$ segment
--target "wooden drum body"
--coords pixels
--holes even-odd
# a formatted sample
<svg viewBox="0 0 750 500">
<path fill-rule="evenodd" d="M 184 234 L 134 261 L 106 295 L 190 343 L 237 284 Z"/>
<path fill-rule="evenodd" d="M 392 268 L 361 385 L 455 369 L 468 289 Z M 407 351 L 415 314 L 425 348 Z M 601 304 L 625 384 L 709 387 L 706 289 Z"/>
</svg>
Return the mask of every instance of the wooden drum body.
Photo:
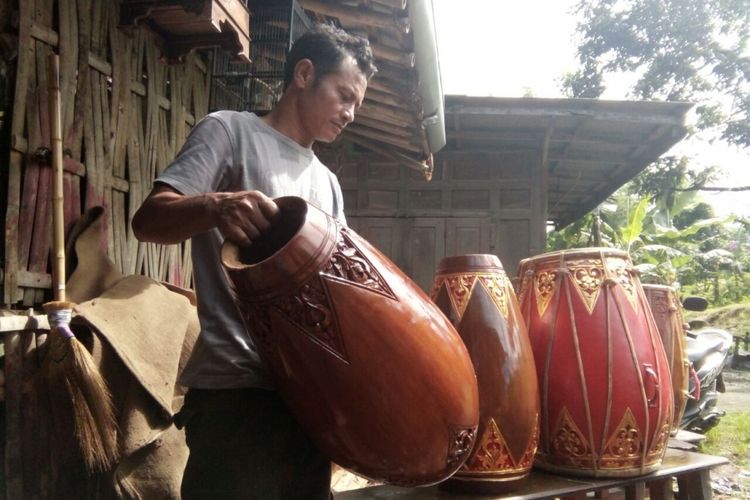
<svg viewBox="0 0 750 500">
<path fill-rule="evenodd" d="M 519 300 L 526 319 L 540 383 L 541 407 L 540 443 L 535 465 L 555 472 L 599 477 L 608 476 L 628 477 L 648 473 L 658 468 L 665 452 L 672 422 L 673 404 L 668 365 L 662 343 L 650 312 L 638 277 L 626 252 L 604 248 L 591 248 L 549 253 L 522 260 L 519 267 Z"/>
<path fill-rule="evenodd" d="M 678 430 L 686 405 L 689 395 L 688 388 L 689 378 L 689 360 L 687 354 L 684 327 L 685 322 L 682 312 L 682 306 L 673 288 L 668 286 L 647 284 L 643 284 L 642 286 L 664 346 L 671 377 L 674 405 L 674 413 L 672 425 L 673 434 Z"/>
<path fill-rule="evenodd" d="M 227 242 L 222 249 L 222 262 L 233 287 L 239 308 L 259 351 L 276 376 L 279 392 L 312 440 L 338 464 L 370 478 L 402 485 L 431 484 L 445 479 L 462 465 L 474 443 L 479 414 L 477 382 L 468 352 L 455 329 L 424 292 L 395 265 L 361 237 L 300 198 L 286 197 L 275 200 L 281 210 L 279 220 L 246 250 Z"/>
<path fill-rule="evenodd" d="M 527 332 L 515 293 L 499 259 L 493 255 L 478 254 L 444 258 L 439 265 L 431 293 L 433 300 L 452 322 L 466 345 L 472 360 L 479 384 L 480 420 L 476 443 L 466 463 L 445 484 L 448 488 L 481 492 L 505 492 L 521 485 L 530 472 L 538 443 L 539 417 L 539 396 L 536 370 Z"/>
</svg>

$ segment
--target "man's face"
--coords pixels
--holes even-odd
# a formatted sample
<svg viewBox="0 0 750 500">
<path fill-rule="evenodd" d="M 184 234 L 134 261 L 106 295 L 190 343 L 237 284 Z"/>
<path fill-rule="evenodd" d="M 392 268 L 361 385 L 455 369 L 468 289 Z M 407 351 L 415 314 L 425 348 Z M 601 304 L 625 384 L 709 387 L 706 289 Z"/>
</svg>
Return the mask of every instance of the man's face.
<svg viewBox="0 0 750 500">
<path fill-rule="evenodd" d="M 358 67 L 354 58 L 348 57 L 342 63 L 338 71 L 323 76 L 315 81 L 307 91 L 304 101 L 305 108 L 302 114 L 309 135 L 315 140 L 323 142 L 332 142 L 348 124 L 354 120 L 355 111 L 361 106 L 367 86 L 367 80 Z"/>
</svg>

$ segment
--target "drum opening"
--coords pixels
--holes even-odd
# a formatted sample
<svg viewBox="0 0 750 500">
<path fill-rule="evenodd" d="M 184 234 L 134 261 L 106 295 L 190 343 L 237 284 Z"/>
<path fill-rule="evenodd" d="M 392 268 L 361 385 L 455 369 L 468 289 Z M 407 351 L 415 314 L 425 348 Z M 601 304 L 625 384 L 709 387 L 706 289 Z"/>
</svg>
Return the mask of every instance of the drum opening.
<svg viewBox="0 0 750 500">
<path fill-rule="evenodd" d="M 262 233 L 250 246 L 239 249 L 238 259 L 241 264 L 246 265 L 256 264 L 271 257 L 288 243 L 300 229 L 304 223 L 307 212 L 307 204 L 303 199 L 296 197 L 283 197 L 275 200 L 279 208 L 279 213 L 276 219 L 267 230 Z"/>
</svg>

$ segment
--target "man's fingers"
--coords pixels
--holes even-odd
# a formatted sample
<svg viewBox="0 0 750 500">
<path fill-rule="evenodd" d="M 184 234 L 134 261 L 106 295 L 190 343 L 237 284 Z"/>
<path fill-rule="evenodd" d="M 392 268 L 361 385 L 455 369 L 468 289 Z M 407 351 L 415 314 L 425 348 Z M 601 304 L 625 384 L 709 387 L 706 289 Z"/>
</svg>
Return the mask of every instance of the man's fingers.
<svg viewBox="0 0 750 500">
<path fill-rule="evenodd" d="M 259 201 L 259 207 L 268 221 L 273 222 L 278 216 L 279 212 L 279 208 L 277 204 L 272 200 L 274 199 L 269 198 L 264 195 Z"/>
<path fill-rule="evenodd" d="M 252 245 L 252 239 L 248 237 L 246 233 L 238 228 L 237 226 L 231 226 L 221 230 L 222 234 L 224 235 L 225 239 L 231 241 L 241 247 L 246 247 Z"/>
</svg>

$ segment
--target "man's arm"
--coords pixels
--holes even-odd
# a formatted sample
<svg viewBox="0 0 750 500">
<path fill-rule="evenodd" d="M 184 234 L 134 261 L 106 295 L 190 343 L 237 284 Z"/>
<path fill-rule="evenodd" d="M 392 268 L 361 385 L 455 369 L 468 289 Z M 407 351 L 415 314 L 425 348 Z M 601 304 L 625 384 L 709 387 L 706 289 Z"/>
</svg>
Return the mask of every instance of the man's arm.
<svg viewBox="0 0 750 500">
<path fill-rule="evenodd" d="M 158 183 L 133 217 L 132 226 L 136 238 L 143 241 L 165 244 L 179 243 L 193 236 L 217 227 L 226 238 L 242 246 L 247 246 L 264 231 L 268 228 L 271 219 L 278 213 L 278 207 L 272 200 L 259 191 L 252 191 L 209 193 L 193 196 L 184 195 L 168 185 Z"/>
</svg>

